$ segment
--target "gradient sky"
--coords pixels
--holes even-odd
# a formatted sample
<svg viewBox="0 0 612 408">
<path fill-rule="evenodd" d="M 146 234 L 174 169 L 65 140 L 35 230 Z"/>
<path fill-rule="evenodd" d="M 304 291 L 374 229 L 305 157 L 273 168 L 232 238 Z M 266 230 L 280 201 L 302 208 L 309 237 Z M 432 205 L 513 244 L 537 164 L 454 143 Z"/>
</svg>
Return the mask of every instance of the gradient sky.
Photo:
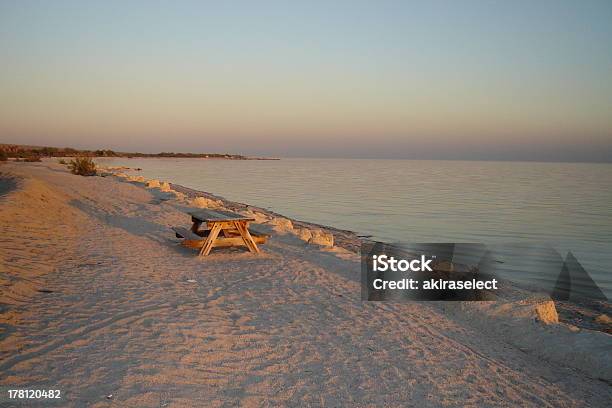
<svg viewBox="0 0 612 408">
<path fill-rule="evenodd" d="M 162 151 L 225 152 L 264 155 L 297 156 L 612 161 L 612 1 L 422 1 L 233 2 L 170 1 L 158 2 L 0 1 L 0 142 L 153 152 Z"/>
</svg>

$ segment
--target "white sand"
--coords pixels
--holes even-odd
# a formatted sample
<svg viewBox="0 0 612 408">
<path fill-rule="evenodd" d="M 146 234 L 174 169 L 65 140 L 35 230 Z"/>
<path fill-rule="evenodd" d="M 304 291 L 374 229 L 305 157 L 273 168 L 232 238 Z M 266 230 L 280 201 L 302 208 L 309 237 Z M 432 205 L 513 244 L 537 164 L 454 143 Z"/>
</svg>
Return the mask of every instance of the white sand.
<svg viewBox="0 0 612 408">
<path fill-rule="evenodd" d="M 577 370 L 539 359 L 484 330 L 480 330 L 431 303 L 392 304 L 360 301 L 358 256 L 340 249 L 324 249 L 308 244 L 293 234 L 275 234 L 260 256 L 237 250 L 214 250 L 206 259 L 198 259 L 193 251 L 178 246 L 168 226 L 189 224 L 190 218 L 184 212 L 186 204 L 176 200 L 162 200 L 154 189 L 112 178 L 71 176 L 60 165 L 47 162 L 0 165 L 0 171 L 22 177 L 17 188 L 0 196 L 0 267 L 2 311 L 0 346 L 0 386 L 62 389 L 65 396 L 61 406 L 129 407 L 258 406 L 555 406 L 609 406 L 612 387 Z"/>
</svg>

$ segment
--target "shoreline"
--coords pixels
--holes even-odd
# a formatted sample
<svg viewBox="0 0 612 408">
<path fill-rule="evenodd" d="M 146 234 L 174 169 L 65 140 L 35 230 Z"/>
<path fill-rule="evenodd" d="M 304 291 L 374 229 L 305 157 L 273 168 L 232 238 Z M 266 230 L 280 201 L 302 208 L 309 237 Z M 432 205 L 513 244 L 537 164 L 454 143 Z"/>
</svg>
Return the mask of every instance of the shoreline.
<svg viewBox="0 0 612 408">
<path fill-rule="evenodd" d="M 267 209 L 227 199 L 209 192 L 189 188 L 170 182 L 171 187 L 192 199 L 199 196 L 222 201 L 225 207 L 233 211 L 247 210 L 249 209 L 275 217 L 280 217 L 290 220 L 294 226 L 305 228 L 317 228 L 334 234 L 334 244 L 359 255 L 362 243 L 373 241 L 358 235 L 353 231 L 336 228 L 332 226 L 318 224 L 291 218 Z M 612 304 L 608 301 L 596 301 L 588 299 L 562 301 L 553 298 L 559 317 L 559 321 L 580 328 L 598 331 L 612 335 L 612 327 L 609 323 L 597 321 L 599 316 L 612 314 Z M 526 290 L 535 294 L 539 293 L 538 291 L 523 285 L 519 286 L 515 283 L 511 285 L 517 286 L 522 290 Z"/>
<path fill-rule="evenodd" d="M 184 195 L 189 199 L 194 199 L 198 197 L 204 197 L 208 199 L 220 201 L 224 208 L 237 212 L 248 210 L 264 214 L 272 218 L 288 219 L 296 227 L 301 228 L 320 229 L 334 235 L 334 245 L 359 255 L 362 243 L 385 242 L 383 241 L 374 241 L 353 231 L 291 218 L 274 211 L 245 203 L 230 200 L 210 192 L 190 188 L 168 181 L 172 189 Z M 559 315 L 559 321 L 577 328 L 598 331 L 612 335 L 612 326 L 606 320 L 602 321 L 597 319 L 601 316 L 612 316 L 612 303 L 608 301 L 585 299 L 562 300 L 552 299 Z M 541 294 L 539 290 L 512 282 L 507 282 L 518 289 L 535 294 Z M 110 167 L 110 173 L 116 173 L 122 171 L 140 171 L 136 168 L 114 168 Z"/>
<path fill-rule="evenodd" d="M 275 218 L 281 218 L 290 220 L 294 226 L 305 228 L 314 228 L 324 230 L 334 234 L 334 244 L 355 253 L 358 253 L 362 243 L 368 240 L 359 236 L 353 231 L 336 228 L 332 226 L 324 225 L 295 219 L 276 212 L 253 205 L 230 200 L 209 192 L 193 189 L 175 183 L 169 182 L 170 185 L 174 190 L 184 194 L 191 199 L 201 196 L 211 199 L 221 201 L 224 207 L 232 211 L 249 210 L 255 211 L 269 216 Z"/>
</svg>

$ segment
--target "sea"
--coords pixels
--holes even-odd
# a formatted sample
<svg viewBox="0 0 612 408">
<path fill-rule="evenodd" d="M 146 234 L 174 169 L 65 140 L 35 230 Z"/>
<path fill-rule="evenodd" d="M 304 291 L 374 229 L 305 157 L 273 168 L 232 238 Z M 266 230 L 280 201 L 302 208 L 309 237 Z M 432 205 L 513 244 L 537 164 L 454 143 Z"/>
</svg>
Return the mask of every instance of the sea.
<svg viewBox="0 0 612 408">
<path fill-rule="evenodd" d="M 481 244 L 489 248 L 495 248 L 495 261 L 507 272 L 521 268 L 519 279 L 551 289 L 558 280 L 558 272 L 569 255 L 580 264 L 609 300 L 612 295 L 612 164 L 518 162 L 287 158 L 278 160 L 244 160 L 149 158 L 100 159 L 107 165 L 141 168 L 138 174 L 214 194 L 232 200 L 268 209 L 291 218 L 353 231 L 360 235 L 384 242 Z"/>
</svg>

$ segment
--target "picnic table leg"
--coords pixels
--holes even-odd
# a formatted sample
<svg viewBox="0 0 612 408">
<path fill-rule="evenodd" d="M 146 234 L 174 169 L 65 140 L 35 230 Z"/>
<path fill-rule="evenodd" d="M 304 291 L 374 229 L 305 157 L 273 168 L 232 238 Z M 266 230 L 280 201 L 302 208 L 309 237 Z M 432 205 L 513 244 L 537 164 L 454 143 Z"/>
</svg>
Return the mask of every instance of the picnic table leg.
<svg viewBox="0 0 612 408">
<path fill-rule="evenodd" d="M 200 252 L 200 256 L 207 256 L 210 252 L 217 237 L 222 228 L 220 224 L 218 223 L 214 223 L 214 224 L 211 228 L 209 235 L 204 244 Z"/>
<path fill-rule="evenodd" d="M 250 252 L 259 253 L 260 251 L 249 232 L 245 222 L 239 221 L 235 221 L 234 224 L 236 228 L 240 233 L 243 240 Z"/>
<path fill-rule="evenodd" d="M 202 223 L 202 221 L 199 221 L 194 219 L 193 222 L 193 224 L 191 230 L 193 233 L 197 233 Z"/>
</svg>

